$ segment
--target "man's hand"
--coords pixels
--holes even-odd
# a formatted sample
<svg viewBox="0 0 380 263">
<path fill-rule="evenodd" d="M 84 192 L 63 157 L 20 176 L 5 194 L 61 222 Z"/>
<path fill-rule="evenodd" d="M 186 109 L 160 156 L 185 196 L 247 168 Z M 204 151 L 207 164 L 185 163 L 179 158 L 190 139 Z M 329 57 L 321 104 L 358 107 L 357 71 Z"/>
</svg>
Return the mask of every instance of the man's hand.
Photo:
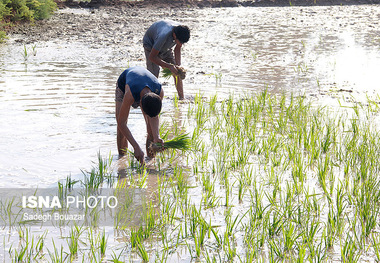
<svg viewBox="0 0 380 263">
<path fill-rule="evenodd" d="M 156 146 L 155 149 L 154 147 L 155 152 L 163 152 L 161 151 L 165 150 L 164 145 L 164 141 L 160 138 L 159 138 L 153 143 L 160 143 L 161 145 L 161 147 Z"/>
<path fill-rule="evenodd" d="M 170 64 L 169 69 L 172 73 L 173 75 L 177 76 L 178 75 L 178 71 L 176 66 L 172 64 Z"/>
<path fill-rule="evenodd" d="M 141 165 L 144 165 L 145 164 L 144 157 L 144 153 L 139 146 L 137 149 L 134 149 L 134 154 L 135 158 L 139 161 Z"/>
</svg>

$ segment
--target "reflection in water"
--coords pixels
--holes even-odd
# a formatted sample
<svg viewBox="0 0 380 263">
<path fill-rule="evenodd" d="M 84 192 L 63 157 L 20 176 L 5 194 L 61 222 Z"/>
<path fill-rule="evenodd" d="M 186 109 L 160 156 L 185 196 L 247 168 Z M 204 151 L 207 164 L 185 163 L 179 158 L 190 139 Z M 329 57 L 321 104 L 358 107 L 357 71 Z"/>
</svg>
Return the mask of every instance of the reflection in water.
<svg viewBox="0 0 380 263">
<path fill-rule="evenodd" d="M 289 92 L 328 96 L 330 91 L 349 90 L 357 96 L 363 93 L 376 91 L 379 82 L 380 62 L 378 27 L 378 10 L 370 6 L 333 7 L 242 8 L 189 9 L 183 19 L 192 29 L 192 39 L 184 46 L 183 65 L 189 69 L 185 85 L 186 96 L 194 96 L 199 92 L 206 96 L 218 94 L 218 98 L 227 97 L 231 91 L 236 95 L 242 95 L 269 87 L 272 92 Z M 116 123 L 114 117 L 114 87 L 117 77 L 127 65 L 145 65 L 143 60 L 130 61 L 115 59 L 115 48 L 120 50 L 125 47 L 104 47 L 90 48 L 86 43 L 57 41 L 34 43 L 37 47 L 36 56 L 22 57 L 23 46 L 11 39 L 0 47 L 0 148 L 0 186 L 42 186 L 55 185 L 58 180 L 70 175 L 80 175 L 80 169 L 90 167 L 98 151 L 103 155 L 116 154 Z M 164 84 L 165 95 L 169 97 L 164 99 L 162 122 L 172 123 L 174 87 L 171 81 L 160 79 Z M 145 125 L 140 112 L 132 110 L 129 125 L 139 144 L 145 144 L 145 134 L 140 132 Z M 130 42 L 128 49 L 141 50 L 141 43 Z"/>
</svg>

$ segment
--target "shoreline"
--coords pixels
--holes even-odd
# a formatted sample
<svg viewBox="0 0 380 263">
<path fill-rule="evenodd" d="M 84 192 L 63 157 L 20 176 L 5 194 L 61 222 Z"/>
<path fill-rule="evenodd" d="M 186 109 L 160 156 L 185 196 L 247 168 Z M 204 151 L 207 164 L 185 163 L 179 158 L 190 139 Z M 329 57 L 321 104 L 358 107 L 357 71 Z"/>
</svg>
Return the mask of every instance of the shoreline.
<svg viewBox="0 0 380 263">
<path fill-rule="evenodd" d="M 78 7 L 97 8 L 101 6 L 118 6 L 141 7 L 155 7 L 160 8 L 164 7 L 177 8 L 208 8 L 231 7 L 237 7 L 241 6 L 246 7 L 279 7 L 302 6 L 321 6 L 366 5 L 375 5 L 380 4 L 380 0 L 258 0 L 254 1 L 250 0 L 221 0 L 217 1 L 209 0 L 176 0 L 168 2 L 167 0 L 150 0 L 134 1 L 112 0 L 93 0 L 89 2 L 85 1 L 77 1 L 70 0 L 66 1 L 58 1 L 57 3 L 59 8 L 70 7 Z"/>
</svg>

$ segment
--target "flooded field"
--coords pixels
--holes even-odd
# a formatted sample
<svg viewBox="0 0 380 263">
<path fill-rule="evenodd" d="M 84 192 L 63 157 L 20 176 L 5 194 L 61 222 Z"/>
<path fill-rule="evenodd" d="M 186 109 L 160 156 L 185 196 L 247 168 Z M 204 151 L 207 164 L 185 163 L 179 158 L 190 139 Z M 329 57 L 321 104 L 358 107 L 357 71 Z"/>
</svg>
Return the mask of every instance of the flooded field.
<svg viewBox="0 0 380 263">
<path fill-rule="evenodd" d="M 77 174 L 79 168 L 86 168 L 99 150 L 103 153 L 115 152 L 114 85 L 118 75 L 128 66 L 145 64 L 141 45 L 142 35 L 151 22 L 163 18 L 175 19 L 189 25 L 192 31 L 191 41 L 184 46 L 183 63 L 189 73 L 185 85 L 185 95 L 192 96 L 199 93 L 209 96 L 216 93 L 222 97 L 232 93 L 236 95 L 259 91 L 266 87 L 273 92 L 290 92 L 316 96 L 322 101 L 333 96 L 344 97 L 371 94 L 378 88 L 380 63 L 379 6 L 350 6 L 343 7 L 230 8 L 169 10 L 153 10 L 151 17 L 143 16 L 150 10 L 106 9 L 95 10 L 75 9 L 60 10 L 61 17 L 51 19 L 47 28 L 57 25 L 58 30 L 50 29 L 46 34 L 34 28 L 26 30 L 28 34 L 16 34 L 0 48 L 1 81 L 1 124 L 2 152 L 0 168 L 1 186 L 28 186 L 32 184 L 47 185 L 54 184 L 58 179 Z M 174 88 L 171 82 L 162 79 L 167 97 L 163 110 L 170 111 Z M 139 111 L 132 113 L 134 129 L 139 130 L 143 125 Z"/>
<path fill-rule="evenodd" d="M 227 137 L 231 131 L 219 125 L 229 121 L 220 117 L 230 109 L 240 120 L 255 104 L 238 104 L 242 96 L 256 96 L 258 107 L 264 106 L 266 114 L 282 121 L 281 108 L 272 112 L 266 106 L 280 107 L 282 94 L 290 98 L 291 94 L 304 97 L 315 105 L 335 106 L 361 100 L 376 108 L 380 78 L 380 7 L 375 5 L 321 7 L 265 7 L 157 9 L 139 8 L 61 9 L 52 19 L 15 31 L 6 43 L 0 45 L 0 177 L 0 188 L 54 187 L 67 178 L 81 179 L 86 171 L 97 165 L 97 155 L 112 157 L 112 175 L 126 180 L 131 185 L 144 186 L 152 206 L 174 214 L 164 222 L 169 226 L 150 236 L 144 246 L 130 240 L 141 232 L 128 233 L 109 226 L 104 229 L 108 239 L 108 250 L 102 261 L 110 261 L 120 254 L 121 262 L 144 260 L 145 245 L 152 261 L 189 262 L 197 258 L 204 261 L 214 258 L 218 262 L 240 260 L 245 263 L 251 260 L 266 262 L 270 258 L 293 260 L 303 254 L 314 259 L 314 253 L 326 260 L 341 262 L 342 256 L 348 263 L 362 251 L 361 261 L 373 262 L 380 248 L 378 236 L 367 234 L 378 229 L 378 224 L 361 226 L 360 230 L 364 237 L 353 236 L 352 226 L 356 226 L 355 198 L 346 193 L 344 203 L 339 203 L 340 189 L 359 182 L 344 180 L 347 168 L 358 164 L 343 161 L 343 146 L 330 147 L 330 132 L 345 142 L 346 126 L 365 128 L 344 113 L 335 121 L 322 120 L 321 135 L 325 140 L 321 162 L 312 154 L 309 160 L 287 161 L 292 150 L 286 148 L 288 137 L 279 148 L 279 156 L 268 142 L 282 135 L 297 133 L 284 124 L 262 121 L 252 128 L 258 135 L 256 149 L 244 148 L 254 140 L 249 132 L 244 140 Z M 198 159 L 189 160 L 186 156 L 174 157 L 169 154 L 159 158 L 151 164 L 146 182 L 140 178 L 131 180 L 136 174 L 132 159 L 118 160 L 116 145 L 116 122 L 114 116 L 114 82 L 127 66 L 145 65 L 142 44 L 143 31 L 154 21 L 165 18 L 181 21 L 192 29 L 190 41 L 184 46 L 182 64 L 188 71 L 184 86 L 186 100 L 177 105 L 172 80 L 161 79 L 165 93 L 161 122 L 169 127 L 181 127 L 197 138 Z M 317 204 L 315 232 L 311 237 L 294 225 L 276 220 L 278 215 L 292 214 L 299 205 L 286 203 L 285 193 L 292 196 L 306 207 Z M 48 234 L 36 227 L 28 231 L 46 239 L 45 258 L 58 259 L 60 246 L 68 254 L 70 230 L 48 227 Z M 26 240 L 28 230 L 9 230 L 0 250 L 0 257 L 15 259 L 20 250 L 7 253 L 17 246 L 19 239 Z M 80 255 L 73 260 L 80 262 L 90 254 L 91 262 L 99 262 L 102 258 L 88 247 L 89 242 L 100 242 L 103 231 L 85 230 Z M 139 109 L 132 111 L 129 123 L 132 132 L 141 146 L 145 141 L 145 125 Z M 266 215 L 274 233 L 262 234 L 262 247 L 258 250 L 260 221 L 259 211 Z M 272 209 L 270 196 L 279 184 L 275 174 L 286 182 L 279 191 L 285 196 L 271 196 L 290 210 Z M 315 167 L 317 176 L 304 179 L 293 175 L 305 167 L 305 178 Z M 296 232 L 301 239 L 311 238 L 316 246 L 288 239 Z M 275 127 L 273 138 L 266 134 L 266 122 Z M 323 162 L 336 172 L 322 175 Z M 347 219 L 342 220 L 339 208 L 348 208 Z M 329 175 L 331 190 L 325 189 L 322 183 Z M 378 210 L 363 217 L 378 220 Z M 165 182 L 158 179 L 163 174 L 176 177 Z M 247 110 L 242 112 L 229 105 L 229 101 Z M 254 182 L 243 176 L 248 171 L 255 176 Z M 244 243 L 248 240 L 256 245 L 246 250 Z M 194 222 L 193 229 L 185 229 L 190 218 Z M 227 141 L 233 140 L 240 147 L 237 151 Z M 365 132 L 374 144 L 378 143 L 376 137 Z M 365 121 L 376 120 L 374 110 Z M 375 146 L 368 159 L 379 153 Z M 166 211 L 163 207 L 165 193 L 168 197 Z M 162 197 L 151 194 L 162 188 Z M 219 152 L 229 149 L 231 158 Z M 56 236 L 62 237 L 54 244 L 50 241 Z M 372 187 L 366 193 L 379 194 Z M 330 212 L 327 204 L 337 203 Z M 176 170 L 175 164 L 184 169 L 183 173 Z M 322 185 L 316 191 L 312 186 L 318 183 Z M 265 242 L 278 234 L 281 238 Z M 253 157 L 246 152 L 255 153 L 260 157 Z M 266 167 L 278 162 L 272 170 Z M 320 111 L 312 112 L 313 116 L 319 116 Z M 121 184 L 116 180 L 109 185 Z M 352 167 L 353 174 L 360 173 Z M 367 167 L 378 163 L 366 163 Z M 306 219 L 304 214 L 297 219 Z M 369 250 L 369 244 L 376 244 Z"/>
</svg>

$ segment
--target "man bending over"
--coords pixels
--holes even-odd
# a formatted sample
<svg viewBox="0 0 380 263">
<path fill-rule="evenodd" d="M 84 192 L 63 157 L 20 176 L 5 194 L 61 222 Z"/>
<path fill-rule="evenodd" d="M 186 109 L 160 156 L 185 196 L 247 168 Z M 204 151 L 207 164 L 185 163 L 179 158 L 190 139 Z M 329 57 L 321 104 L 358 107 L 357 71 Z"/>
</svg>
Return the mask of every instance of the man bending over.
<svg viewBox="0 0 380 263">
<path fill-rule="evenodd" d="M 116 104 L 117 136 L 117 144 L 119 155 L 124 155 L 129 142 L 132 146 L 134 150 L 134 154 L 137 160 L 142 164 L 144 164 L 144 153 L 134 138 L 127 124 L 131 106 L 135 108 L 140 106 L 146 123 L 147 131 L 147 136 L 146 149 L 148 157 L 154 157 L 154 152 L 148 149 L 151 142 L 164 144 L 163 140 L 159 137 L 159 118 L 158 116 L 161 110 L 164 93 L 160 83 L 154 75 L 144 68 L 139 66 L 129 68 L 122 73 L 119 77 L 116 84 L 115 100 Z"/>
<path fill-rule="evenodd" d="M 149 27 L 143 38 L 143 45 L 145 52 L 147 68 L 152 74 L 158 77 L 160 71 L 159 66 L 167 68 L 172 72 L 174 76 L 178 75 L 177 67 L 181 65 L 181 48 L 184 43 L 188 42 L 190 35 L 190 31 L 188 27 L 170 20 L 162 20 L 156 22 Z M 184 98 L 182 78 L 175 78 L 175 83 L 179 99 L 183 99 Z M 172 49 L 174 46 L 174 56 Z"/>
</svg>

